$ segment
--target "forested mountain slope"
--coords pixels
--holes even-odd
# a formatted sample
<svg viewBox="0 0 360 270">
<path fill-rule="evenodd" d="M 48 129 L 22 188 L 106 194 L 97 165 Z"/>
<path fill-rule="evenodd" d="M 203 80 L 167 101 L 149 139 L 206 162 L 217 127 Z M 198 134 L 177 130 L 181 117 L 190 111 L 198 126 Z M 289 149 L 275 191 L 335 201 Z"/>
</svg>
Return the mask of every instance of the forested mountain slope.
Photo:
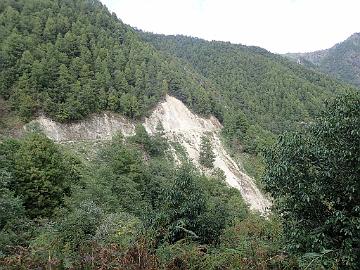
<svg viewBox="0 0 360 270">
<path fill-rule="evenodd" d="M 181 36 L 167 36 L 148 33 L 140 33 L 145 41 L 152 43 L 156 48 L 171 55 L 175 55 L 187 63 L 203 76 L 216 85 L 217 97 L 227 107 L 231 117 L 244 118 L 238 115 L 244 113 L 248 121 L 252 124 L 258 124 L 265 129 L 277 133 L 293 127 L 301 122 L 310 120 L 322 106 L 324 100 L 338 94 L 344 93 L 348 87 L 341 84 L 330 78 L 315 72 L 310 71 L 285 59 L 280 56 L 272 54 L 263 49 L 256 47 L 251 47 L 215 41 L 210 42 L 196 38 Z M 237 130 L 245 127 L 238 126 Z"/>
<path fill-rule="evenodd" d="M 167 37 L 141 33 L 124 24 L 96 0 L 1 0 L 0 8 L 0 269 L 168 269 L 359 269 L 359 145 L 360 93 L 346 85 L 258 48 L 184 37 Z M 240 154 L 252 158 L 251 167 L 263 166 L 263 188 L 272 194 L 273 209 L 266 218 L 248 209 L 246 202 L 261 211 L 270 204 L 236 162 L 240 150 L 256 154 L 265 149 L 266 168 L 258 160 L 260 155 Z M 20 135 L 2 131 L 14 126 L 19 127 L 38 116 L 51 129 L 43 133 L 34 125 Z M 302 130 L 280 137 L 272 148 L 268 147 L 281 131 L 293 129 L 302 124 Z M 330 103 L 320 119 L 313 118 L 324 107 L 324 101 L 337 95 L 341 96 Z M 123 131 L 114 137 L 112 130 Z M 228 144 L 226 150 L 223 143 L 224 136 Z M 58 142 L 65 139 L 71 140 L 63 144 Z"/>
<path fill-rule="evenodd" d="M 65 121 L 81 119 L 90 113 L 105 110 L 110 110 L 122 113 L 132 118 L 141 117 L 160 100 L 165 93 L 173 90 L 182 93 L 188 105 L 196 111 L 208 114 L 210 106 L 206 91 L 195 74 L 185 70 L 178 64 L 170 59 L 165 60 L 152 46 L 140 40 L 135 32 L 112 14 L 98 1 L 23 0 L 17 1 L 7 0 L 0 3 L 0 96 L 10 103 L 12 110 L 17 111 L 20 116 L 28 118 L 37 113 L 44 113 L 60 121 Z M 176 87 L 171 84 L 176 79 Z"/>
<path fill-rule="evenodd" d="M 228 153 L 224 147 L 220 137 L 222 126 L 215 117 L 205 118 L 199 116 L 190 111 L 180 100 L 170 96 L 166 96 L 165 100 L 157 105 L 149 117 L 145 118 L 143 122 L 137 127 L 133 121 L 114 113 L 107 113 L 95 115 L 85 120 L 79 121 L 72 123 L 59 123 L 43 116 L 37 118 L 24 127 L 28 131 L 35 129 L 41 130 L 47 137 L 58 143 L 68 146 L 81 144 L 82 142 L 93 143 L 95 149 L 96 144 L 106 143 L 115 135 L 120 134 L 125 137 L 129 137 L 134 136 L 140 127 L 144 127 L 151 136 L 161 136 L 169 142 L 169 152 L 178 165 L 187 161 L 191 161 L 199 170 L 209 175 L 217 171 L 224 172 L 224 179 L 229 186 L 240 190 L 242 197 L 252 210 L 258 211 L 263 214 L 268 213 L 270 206 L 270 202 L 254 183 L 254 179 L 250 178 L 244 171 L 242 164 L 237 163 Z M 208 139 L 208 144 L 213 156 L 209 158 L 203 157 L 208 160 L 204 166 L 200 160 L 204 138 Z M 152 151 L 159 151 L 154 144 Z"/>
<path fill-rule="evenodd" d="M 298 62 L 308 67 L 314 68 L 338 78 L 342 80 L 360 87 L 360 33 L 355 33 L 345 40 L 328 49 L 324 50 L 306 53 L 290 53 L 283 55 Z"/>
<path fill-rule="evenodd" d="M 344 93 L 348 87 L 319 74 L 304 69 L 262 49 L 220 42 L 208 42 L 198 39 L 183 37 L 166 37 L 142 33 L 143 40 L 139 37 L 139 33 L 123 23 L 112 14 L 98 1 L 21 0 L 19 1 L 7 0 L 0 3 L 0 57 L 1 68 L 0 82 L 0 96 L 10 111 L 15 112 L 24 119 L 28 119 L 38 114 L 44 114 L 59 121 L 80 120 L 91 113 L 107 110 L 121 113 L 132 118 L 144 117 L 167 93 L 180 99 L 191 109 L 200 114 L 213 114 L 224 124 L 224 134 L 233 142 L 240 146 L 240 140 L 246 151 L 252 152 L 257 151 L 272 140 L 273 135 L 310 120 L 323 105 L 324 100 L 337 94 Z"/>
</svg>

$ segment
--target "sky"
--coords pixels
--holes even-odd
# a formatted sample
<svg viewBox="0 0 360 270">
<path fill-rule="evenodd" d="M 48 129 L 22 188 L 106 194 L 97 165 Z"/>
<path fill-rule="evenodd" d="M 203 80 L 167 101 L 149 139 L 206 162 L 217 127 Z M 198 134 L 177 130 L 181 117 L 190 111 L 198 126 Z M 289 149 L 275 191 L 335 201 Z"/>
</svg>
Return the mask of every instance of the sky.
<svg viewBox="0 0 360 270">
<path fill-rule="evenodd" d="M 360 0 L 100 0 L 125 23 L 142 30 L 162 34 L 181 34 L 211 40 L 229 41 L 235 43 L 259 46 L 275 53 L 300 52 L 308 52 L 328 48 L 344 40 L 352 34 L 360 31 Z"/>
</svg>

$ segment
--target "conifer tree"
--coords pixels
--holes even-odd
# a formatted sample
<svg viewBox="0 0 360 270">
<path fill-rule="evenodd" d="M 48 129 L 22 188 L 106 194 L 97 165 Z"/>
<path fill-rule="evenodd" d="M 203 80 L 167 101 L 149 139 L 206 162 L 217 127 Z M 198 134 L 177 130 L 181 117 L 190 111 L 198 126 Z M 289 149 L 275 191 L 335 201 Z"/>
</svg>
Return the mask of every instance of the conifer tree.
<svg viewBox="0 0 360 270">
<path fill-rule="evenodd" d="M 204 166 L 208 168 L 213 168 L 214 165 L 213 164 L 215 160 L 215 156 L 213 151 L 212 149 L 211 140 L 209 136 L 210 135 L 203 135 L 201 139 L 200 152 L 199 163 Z"/>
</svg>

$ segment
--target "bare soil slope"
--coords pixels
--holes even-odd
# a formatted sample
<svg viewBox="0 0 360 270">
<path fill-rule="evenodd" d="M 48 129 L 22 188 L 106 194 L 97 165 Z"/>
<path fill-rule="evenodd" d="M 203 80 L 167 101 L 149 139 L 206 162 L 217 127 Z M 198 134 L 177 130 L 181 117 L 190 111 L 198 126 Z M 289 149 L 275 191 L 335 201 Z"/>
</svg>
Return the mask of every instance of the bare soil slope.
<svg viewBox="0 0 360 270">
<path fill-rule="evenodd" d="M 182 102 L 175 98 L 167 95 L 166 99 L 156 107 L 149 118 L 146 118 L 143 124 L 147 131 L 151 134 L 158 132 L 158 127 L 161 126 L 165 135 L 169 140 L 180 144 L 185 148 L 188 157 L 195 165 L 206 173 L 210 172 L 198 163 L 199 157 L 201 138 L 204 133 L 208 134 L 211 138 L 212 146 L 215 156 L 214 167 L 222 170 L 225 174 L 227 183 L 232 187 L 239 189 L 245 201 L 249 204 L 251 209 L 265 213 L 270 205 L 269 201 L 256 186 L 253 179 L 249 177 L 227 153 L 220 139 L 220 133 L 222 126 L 218 120 L 212 116 L 208 119 L 200 117 L 190 111 Z M 83 121 L 67 124 L 63 124 L 55 122 L 45 117 L 41 117 L 29 123 L 25 128 L 40 128 L 47 136 L 55 141 L 63 143 L 66 142 L 100 140 L 109 140 L 115 133 L 120 132 L 126 137 L 134 133 L 134 124 L 124 117 L 115 114 L 105 113 L 101 115 L 95 115 Z M 172 149 L 175 156 L 176 151 Z"/>
<path fill-rule="evenodd" d="M 200 117 L 194 114 L 179 100 L 171 96 L 167 96 L 165 101 L 158 105 L 150 117 L 146 119 L 144 125 L 147 131 L 152 134 L 157 132 L 157 127 L 161 124 L 167 138 L 172 141 L 180 143 L 186 150 L 188 156 L 195 165 L 206 171 L 199 163 L 199 157 L 201 138 L 204 133 L 209 134 L 212 139 L 212 146 L 215 156 L 214 167 L 222 170 L 225 174 L 227 182 L 232 187 L 239 189 L 243 197 L 253 210 L 257 210 L 264 213 L 270 205 L 269 201 L 256 186 L 253 179 L 241 170 L 236 162 L 229 156 L 220 140 L 220 133 L 222 126 L 216 118 L 212 116 L 208 119 Z"/>
</svg>

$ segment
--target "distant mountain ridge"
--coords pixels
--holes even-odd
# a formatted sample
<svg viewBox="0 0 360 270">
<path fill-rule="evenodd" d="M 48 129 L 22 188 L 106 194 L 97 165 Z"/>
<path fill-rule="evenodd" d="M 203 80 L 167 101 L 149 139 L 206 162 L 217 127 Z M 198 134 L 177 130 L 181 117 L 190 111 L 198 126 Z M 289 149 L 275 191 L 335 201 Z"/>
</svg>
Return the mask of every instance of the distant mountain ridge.
<svg viewBox="0 0 360 270">
<path fill-rule="evenodd" d="M 360 87 L 360 32 L 353 34 L 344 41 L 339 43 L 328 49 L 305 53 L 288 53 L 283 56 L 294 60 L 298 63 L 308 67 L 316 69 L 352 84 Z"/>
<path fill-rule="evenodd" d="M 138 31 L 145 42 L 153 45 L 156 49 L 169 56 L 174 56 L 182 61 L 183 65 L 192 69 L 214 85 L 216 104 L 222 115 L 218 115 L 215 109 L 214 114 L 221 120 L 231 137 L 243 138 L 248 134 L 262 134 L 260 127 L 277 134 L 294 127 L 299 123 L 309 121 L 320 109 L 324 100 L 346 92 L 350 87 L 318 72 L 305 68 L 301 65 L 297 65 L 285 58 L 269 52 L 264 49 L 257 47 L 218 41 L 207 41 L 197 38 L 178 35 L 174 36 L 168 36 Z"/>
<path fill-rule="evenodd" d="M 191 37 L 155 35 L 138 31 L 125 24 L 98 1 L 19 0 L 1 2 L 0 7 L 0 60 L 0 96 L 7 109 L 6 114 L 15 114 L 22 119 L 29 120 L 39 115 L 44 115 L 60 122 L 80 121 L 93 113 L 108 111 L 119 113 L 133 119 L 140 119 L 147 116 L 156 105 L 168 94 L 178 98 L 193 111 L 201 115 L 215 115 L 224 126 L 224 134 L 230 142 L 234 142 L 245 151 L 256 152 L 271 142 L 276 135 L 312 120 L 324 105 L 324 101 L 353 90 L 347 85 L 296 64 L 280 56 L 258 47 L 251 47 L 223 42 L 211 42 Z M 7 121 L 2 114 L 0 118 L 0 133 L 15 121 Z M 26 25 L 37 25 L 36 29 Z"/>
</svg>

